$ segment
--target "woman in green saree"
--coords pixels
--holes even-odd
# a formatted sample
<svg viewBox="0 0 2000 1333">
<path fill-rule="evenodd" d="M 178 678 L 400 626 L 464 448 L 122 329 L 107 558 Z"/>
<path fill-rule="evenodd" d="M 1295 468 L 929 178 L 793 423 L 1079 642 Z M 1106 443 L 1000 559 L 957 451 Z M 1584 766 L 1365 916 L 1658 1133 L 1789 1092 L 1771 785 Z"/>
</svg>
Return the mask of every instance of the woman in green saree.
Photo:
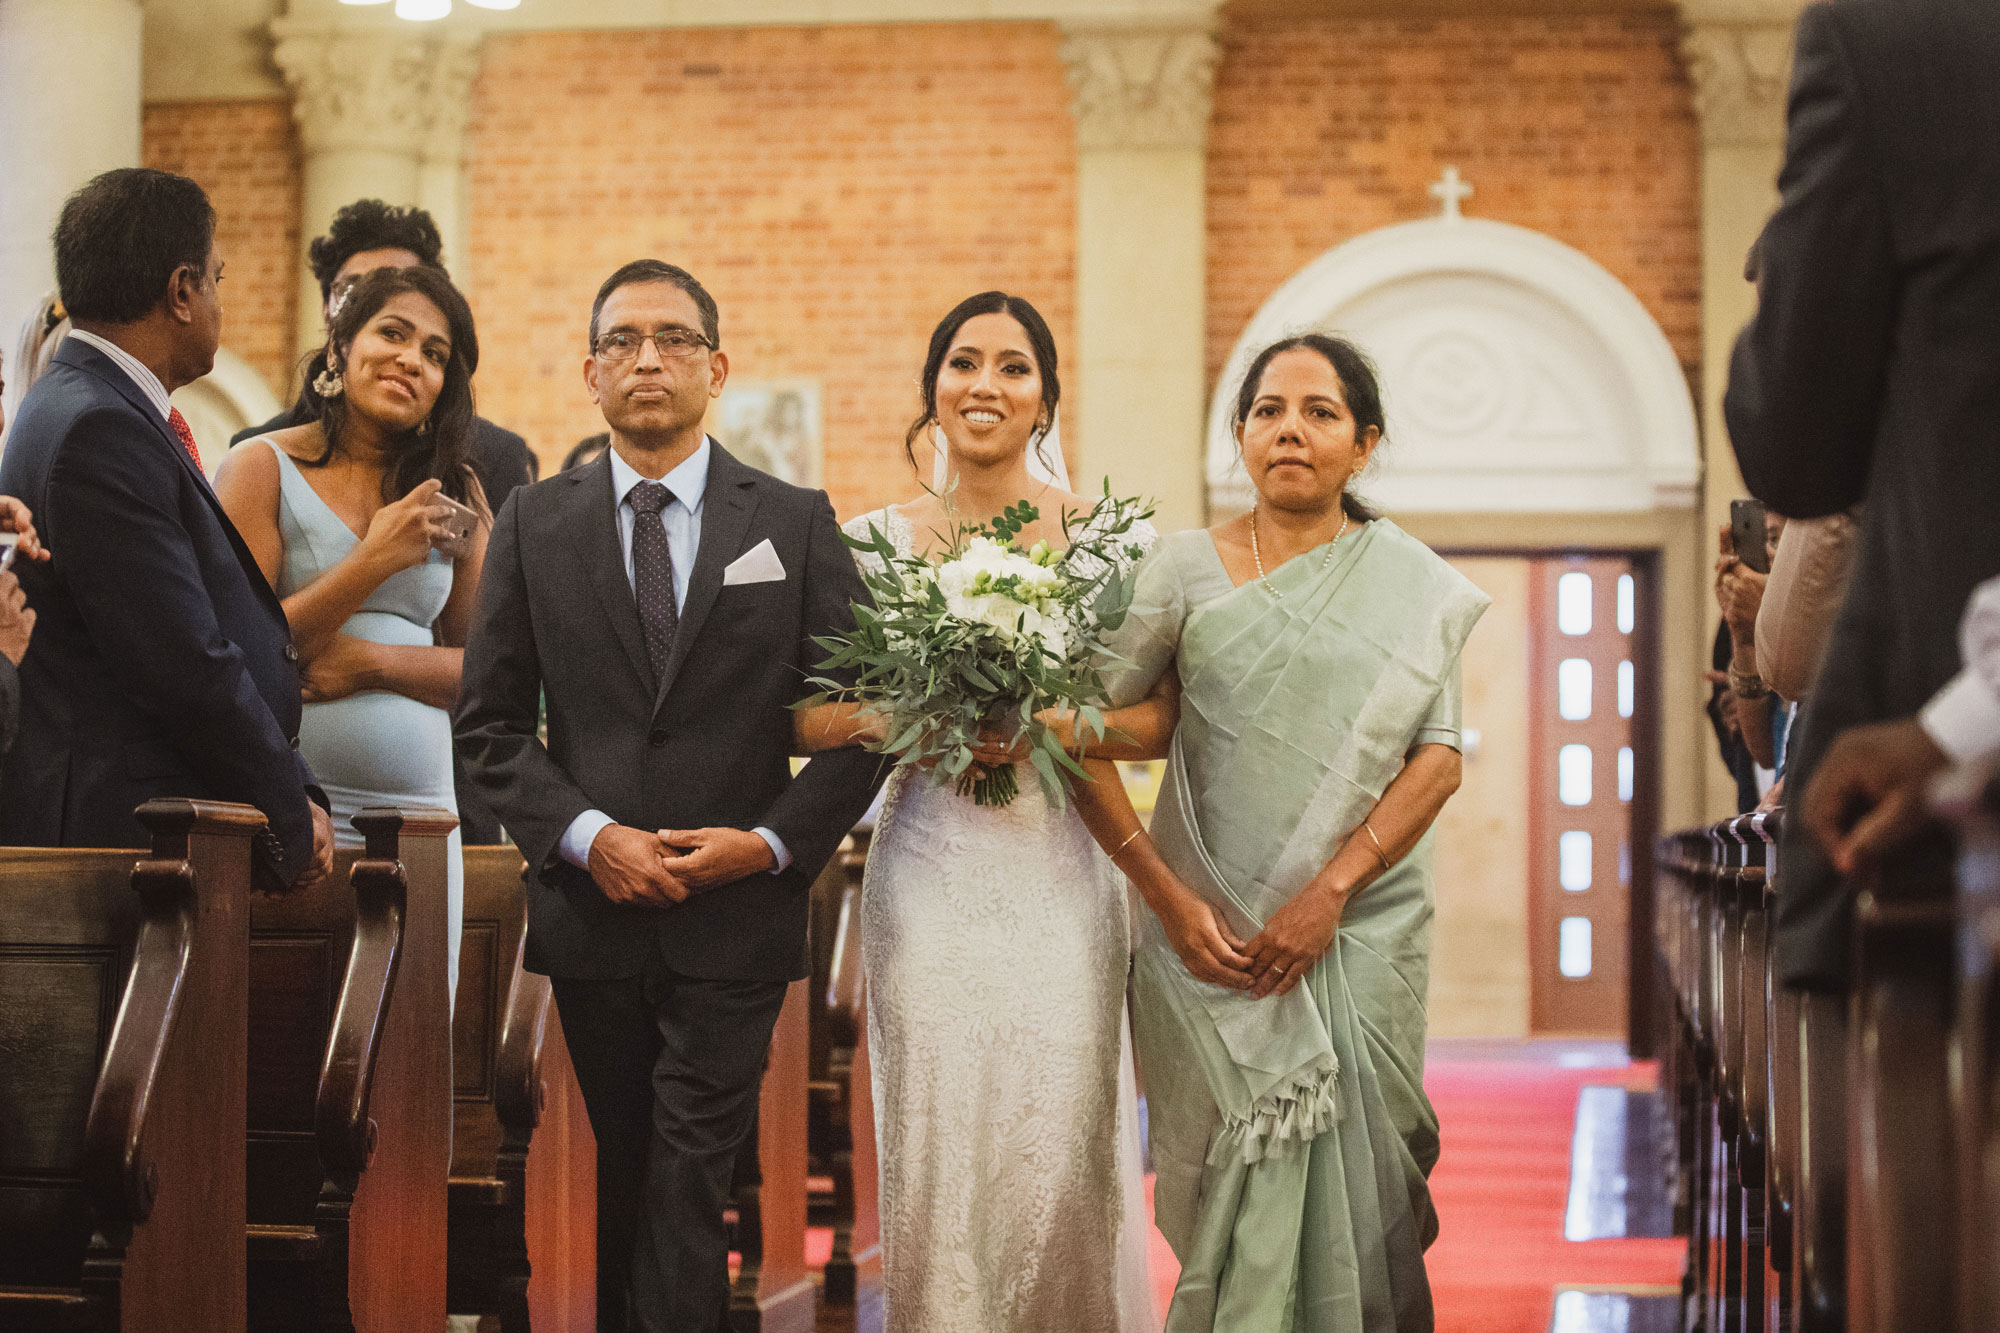
<svg viewBox="0 0 2000 1333">
<path fill-rule="evenodd" d="M 1156 1221 L 1183 1264 L 1167 1323 L 1169 1333 L 1415 1333 L 1435 1326 L 1422 1255 L 1438 1231 L 1425 1182 L 1439 1152 L 1438 1123 L 1422 1088 L 1431 895 L 1431 824 L 1460 779 L 1458 653 L 1489 599 L 1435 554 L 1346 493 L 1383 433 L 1379 389 L 1364 356 L 1340 339 L 1308 334 L 1269 347 L 1251 366 L 1234 415 L 1245 467 L 1259 494 L 1250 514 L 1213 529 L 1164 538 L 1143 568 L 1111 681 L 1113 739 L 1086 745 L 1096 782 L 1077 785 L 1084 822 L 1153 908 L 1137 940 L 1133 1016 L 1156 1171 Z M 1164 755 L 1169 765 L 1149 836 L 1140 826 L 1109 759 Z"/>
</svg>

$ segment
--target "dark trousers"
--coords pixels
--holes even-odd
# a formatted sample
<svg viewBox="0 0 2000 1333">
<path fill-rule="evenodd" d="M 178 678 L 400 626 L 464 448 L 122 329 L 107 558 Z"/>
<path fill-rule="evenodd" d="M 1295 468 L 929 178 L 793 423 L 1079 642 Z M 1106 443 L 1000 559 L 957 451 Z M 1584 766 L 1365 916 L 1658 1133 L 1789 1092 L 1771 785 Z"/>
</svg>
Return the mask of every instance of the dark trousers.
<svg viewBox="0 0 2000 1333">
<path fill-rule="evenodd" d="M 659 964 L 645 977 L 606 981 L 551 978 L 553 994 L 597 1145 L 597 1288 L 599 1333 L 726 1333 L 728 1326 L 727 1237 L 723 1220 L 738 1151 L 753 1127 L 770 1039 L 787 989 L 784 982 L 697 979 L 678 976 Z"/>
</svg>

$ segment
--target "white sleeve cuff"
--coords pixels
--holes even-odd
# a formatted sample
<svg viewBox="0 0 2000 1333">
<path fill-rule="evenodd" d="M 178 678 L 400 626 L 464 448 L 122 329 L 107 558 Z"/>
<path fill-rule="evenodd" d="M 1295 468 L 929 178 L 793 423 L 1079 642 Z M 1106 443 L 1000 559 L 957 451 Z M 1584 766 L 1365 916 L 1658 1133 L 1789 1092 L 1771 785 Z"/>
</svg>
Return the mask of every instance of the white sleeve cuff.
<svg viewBox="0 0 2000 1333">
<path fill-rule="evenodd" d="M 601 811 L 592 809 L 577 816 L 562 836 L 558 850 L 561 857 L 571 864 L 587 870 L 589 851 L 597 835 L 606 827 L 617 822 Z"/>
<path fill-rule="evenodd" d="M 1975 761 L 2000 751 L 2000 699 L 1989 685 L 1972 670 L 1963 670 L 1925 705 L 1919 716 L 1920 724 L 1933 741 L 1956 763 L 1961 765 Z"/>
<path fill-rule="evenodd" d="M 792 861 L 792 857 L 781 838 L 773 831 L 768 828 L 760 826 L 752 830 L 757 834 L 769 845 L 774 857 L 774 864 L 769 873 L 778 874 L 788 869 Z"/>
</svg>

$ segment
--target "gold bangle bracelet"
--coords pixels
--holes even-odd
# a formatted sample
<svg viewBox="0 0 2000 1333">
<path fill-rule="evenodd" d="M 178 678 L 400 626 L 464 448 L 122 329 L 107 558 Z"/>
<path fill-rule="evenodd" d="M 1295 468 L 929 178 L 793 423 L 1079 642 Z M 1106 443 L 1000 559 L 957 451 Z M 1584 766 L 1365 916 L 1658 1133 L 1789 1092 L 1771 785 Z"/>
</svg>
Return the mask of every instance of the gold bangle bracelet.
<svg viewBox="0 0 2000 1333">
<path fill-rule="evenodd" d="M 1383 845 L 1368 821 L 1364 820 L 1362 827 L 1367 833 L 1374 845 L 1374 849 L 1385 873 L 1392 868 Z"/>
<path fill-rule="evenodd" d="M 1109 854 L 1109 859 L 1115 861 L 1119 855 L 1123 853 L 1130 844 L 1145 831 L 1143 827 L 1134 830 L 1116 849 Z"/>
</svg>

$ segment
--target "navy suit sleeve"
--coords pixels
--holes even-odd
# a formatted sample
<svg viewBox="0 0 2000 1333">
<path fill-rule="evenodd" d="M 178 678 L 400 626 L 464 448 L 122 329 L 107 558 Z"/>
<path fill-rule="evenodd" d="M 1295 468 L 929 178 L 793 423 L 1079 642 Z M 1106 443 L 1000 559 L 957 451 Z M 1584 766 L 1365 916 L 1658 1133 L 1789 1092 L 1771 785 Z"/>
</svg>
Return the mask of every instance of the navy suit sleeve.
<svg viewBox="0 0 2000 1333">
<path fill-rule="evenodd" d="M 54 456 L 47 491 L 46 534 L 57 559 L 50 569 L 62 582 L 101 655 L 123 688 L 216 798 L 253 805 L 264 812 L 284 854 L 280 876 L 291 881 L 312 862 L 313 835 L 302 762 L 256 686 L 241 648 L 221 631 L 195 552 L 175 502 L 190 479 L 176 458 L 133 411 L 99 409 L 79 416 Z"/>
<path fill-rule="evenodd" d="M 1891 346 L 1898 286 L 1884 198 L 1868 162 L 1867 134 L 1860 120 L 1861 98 L 1833 7 L 1808 6 L 1799 20 L 1780 205 L 1761 235 L 1760 309 L 1737 341 L 1724 405 L 1728 429 L 1749 491 L 1786 516 L 1813 517 L 1840 511 L 1863 499 L 1872 460 Z"/>
<path fill-rule="evenodd" d="M 464 654 L 460 698 L 455 717 L 456 744 L 468 777 L 485 795 L 530 866 L 540 870 L 556 863 L 561 837 L 575 818 L 595 805 L 551 757 L 539 736 L 543 683 L 521 552 L 519 513 L 522 491 L 515 491 L 502 505 L 489 540 L 477 612 Z"/>
<path fill-rule="evenodd" d="M 859 747 L 825 751 L 812 758 L 774 803 L 761 823 L 777 834 L 808 878 L 815 877 L 872 801 L 886 774 L 886 760 Z M 814 496 L 802 590 L 804 605 L 801 639 L 797 647 L 802 698 L 809 692 L 803 682 L 827 654 L 812 642 L 813 637 L 845 632 L 854 626 L 853 605 L 867 600 L 868 593 L 842 537 L 829 500 L 822 492 Z"/>
<path fill-rule="evenodd" d="M 11 749 L 18 728 L 19 714 L 19 686 L 18 669 L 11 660 L 0 655 L 0 758 L 4 758 Z"/>
</svg>

